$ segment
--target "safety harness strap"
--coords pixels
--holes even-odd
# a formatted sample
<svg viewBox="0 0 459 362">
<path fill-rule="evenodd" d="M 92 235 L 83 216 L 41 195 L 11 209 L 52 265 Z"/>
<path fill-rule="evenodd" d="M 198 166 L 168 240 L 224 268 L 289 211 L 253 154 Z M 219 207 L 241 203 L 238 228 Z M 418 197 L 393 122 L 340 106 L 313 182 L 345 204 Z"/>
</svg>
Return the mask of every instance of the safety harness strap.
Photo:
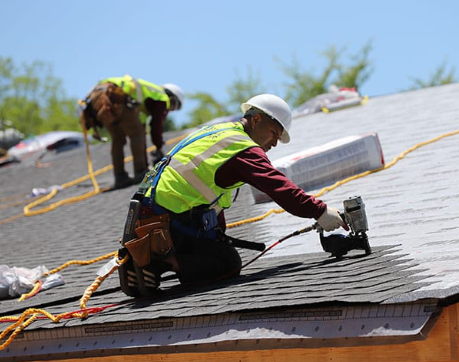
<svg viewBox="0 0 459 362">
<path fill-rule="evenodd" d="M 140 200 L 139 195 L 142 199 L 144 197 L 148 189 L 152 188 L 150 199 L 154 200 L 156 188 L 162 173 L 164 171 L 165 167 L 169 165 L 173 156 L 182 149 L 192 143 L 204 137 L 220 132 L 231 129 L 229 128 L 225 128 L 223 129 L 211 130 L 196 136 L 192 134 L 181 141 L 165 156 L 156 164 L 153 170 L 147 173 L 138 190 L 134 196 L 134 198 Z M 150 204 L 152 203 L 150 200 Z"/>
<path fill-rule="evenodd" d="M 133 199 L 141 201 L 143 205 L 148 206 L 156 214 L 162 214 L 168 211 L 159 205 L 154 201 L 156 187 L 163 171 L 167 165 L 180 172 L 189 183 L 204 195 L 209 202 L 209 208 L 198 213 L 201 220 L 200 226 L 190 224 L 178 219 L 171 215 L 170 225 L 172 229 L 176 229 L 191 237 L 200 238 L 216 239 L 236 247 L 246 248 L 254 250 L 264 250 L 265 245 L 231 237 L 223 233 L 218 227 L 217 213 L 222 209 L 216 205 L 218 200 L 221 195 L 217 196 L 210 188 L 195 177 L 192 170 L 196 167 L 208 157 L 212 156 L 222 148 L 241 140 L 247 139 L 247 136 L 231 136 L 223 139 L 204 152 L 196 156 L 191 161 L 184 165 L 179 162 L 174 160 L 173 156 L 182 149 L 192 143 L 202 138 L 232 128 L 225 128 L 223 129 L 213 130 L 194 136 L 193 134 L 184 139 L 180 142 L 164 157 L 156 165 L 154 169 L 146 175 Z M 150 197 L 145 197 L 146 191 L 151 188 L 152 189 Z"/>
<path fill-rule="evenodd" d="M 190 184 L 206 198 L 211 208 L 213 208 L 218 213 L 222 210 L 217 203 L 218 199 L 223 195 L 218 195 L 193 172 L 195 168 L 199 167 L 201 163 L 222 149 L 238 141 L 248 139 L 248 136 L 237 135 L 224 138 L 217 142 L 212 147 L 197 155 L 185 164 L 183 164 L 173 158 L 168 166 L 172 168 L 176 171 Z"/>
</svg>

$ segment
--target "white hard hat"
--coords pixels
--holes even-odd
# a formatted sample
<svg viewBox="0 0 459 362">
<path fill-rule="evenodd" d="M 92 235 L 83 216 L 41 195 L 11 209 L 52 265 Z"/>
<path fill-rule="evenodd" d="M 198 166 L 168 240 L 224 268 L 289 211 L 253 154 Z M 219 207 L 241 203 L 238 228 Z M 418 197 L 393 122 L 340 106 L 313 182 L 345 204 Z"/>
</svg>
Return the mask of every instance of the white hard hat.
<svg viewBox="0 0 459 362">
<path fill-rule="evenodd" d="M 277 121 L 283 128 L 283 131 L 279 141 L 282 143 L 286 143 L 290 142 L 290 138 L 289 131 L 291 125 L 292 119 L 292 114 L 290 108 L 286 102 L 278 96 L 270 94 L 262 94 L 253 97 L 246 102 L 241 105 L 241 109 L 244 114 L 248 110 L 253 107 L 260 110 Z"/>
<path fill-rule="evenodd" d="M 171 83 L 168 83 L 160 85 L 164 88 L 169 91 L 179 100 L 180 104 L 178 108 L 179 109 L 181 109 L 183 104 L 184 98 L 184 94 L 182 90 L 178 85 Z"/>
</svg>

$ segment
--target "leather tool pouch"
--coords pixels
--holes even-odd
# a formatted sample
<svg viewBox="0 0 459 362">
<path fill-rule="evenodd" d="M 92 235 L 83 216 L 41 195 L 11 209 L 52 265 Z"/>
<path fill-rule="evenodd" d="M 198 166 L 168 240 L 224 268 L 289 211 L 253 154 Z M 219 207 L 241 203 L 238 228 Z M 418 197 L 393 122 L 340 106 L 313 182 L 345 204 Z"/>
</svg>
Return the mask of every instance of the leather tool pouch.
<svg viewBox="0 0 459 362">
<path fill-rule="evenodd" d="M 143 267 L 150 264 L 152 259 L 162 259 L 174 248 L 170 234 L 169 223 L 169 218 L 168 214 L 163 214 L 161 215 L 156 215 L 147 219 L 138 220 L 136 229 L 135 230 L 136 238 L 133 239 L 125 243 L 124 245 L 128 250 L 133 259 L 135 264 L 139 267 Z"/>
<path fill-rule="evenodd" d="M 119 86 L 111 83 L 107 83 L 96 86 L 91 92 L 89 96 L 89 103 L 91 107 L 92 118 L 97 122 L 99 127 L 104 127 L 116 121 L 119 117 L 121 115 L 122 109 L 126 104 L 127 96 Z"/>
</svg>

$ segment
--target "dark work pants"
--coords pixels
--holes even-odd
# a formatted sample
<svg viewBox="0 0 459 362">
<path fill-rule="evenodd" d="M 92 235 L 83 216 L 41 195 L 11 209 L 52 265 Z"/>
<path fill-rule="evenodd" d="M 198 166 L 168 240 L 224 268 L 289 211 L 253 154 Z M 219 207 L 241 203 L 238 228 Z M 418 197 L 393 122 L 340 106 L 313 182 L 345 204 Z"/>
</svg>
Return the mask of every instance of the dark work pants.
<svg viewBox="0 0 459 362">
<path fill-rule="evenodd" d="M 146 141 L 145 127 L 140 121 L 138 109 L 130 109 L 123 105 L 120 114 L 115 123 L 105 125 L 105 127 L 110 134 L 112 141 L 111 153 L 115 176 L 125 173 L 124 162 L 124 147 L 127 142 L 126 137 L 129 137 L 131 151 L 133 158 L 134 173 L 144 172 L 147 170 Z"/>
<path fill-rule="evenodd" d="M 242 262 L 239 254 L 235 248 L 223 242 L 216 240 L 198 239 L 189 237 L 176 230 L 171 230 L 175 250 L 175 254 L 180 268 L 179 278 L 181 283 L 193 283 L 217 281 L 217 280 L 225 277 L 239 275 Z"/>
</svg>

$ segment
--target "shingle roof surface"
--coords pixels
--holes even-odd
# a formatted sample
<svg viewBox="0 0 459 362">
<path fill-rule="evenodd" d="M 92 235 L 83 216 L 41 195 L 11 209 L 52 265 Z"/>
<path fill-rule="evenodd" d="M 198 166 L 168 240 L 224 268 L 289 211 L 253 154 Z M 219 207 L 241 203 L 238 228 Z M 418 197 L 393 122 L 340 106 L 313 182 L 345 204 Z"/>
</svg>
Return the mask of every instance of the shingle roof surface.
<svg viewBox="0 0 459 362">
<path fill-rule="evenodd" d="M 181 289 L 174 280 L 163 283 L 165 293 L 159 297 L 117 307 L 93 316 L 86 321 L 72 320 L 57 325 L 40 320 L 28 328 L 56 328 L 91 323 L 100 323 L 135 320 L 215 314 L 236 311 L 338 302 L 359 303 L 397 303 L 428 298 L 447 298 L 458 294 L 459 218 L 459 158 L 458 135 L 446 138 L 412 152 L 393 167 L 343 185 L 321 197 L 328 204 L 342 209 L 342 200 L 358 194 L 364 198 L 370 229 L 368 233 L 374 253 L 364 258 L 358 250 L 338 262 L 322 251 L 317 233 L 313 232 L 289 239 L 244 270 L 239 278 L 192 290 Z M 459 100 L 459 84 L 443 86 L 373 98 L 365 105 L 328 114 L 319 113 L 296 119 L 291 128 L 292 140 L 289 145 L 280 145 L 268 154 L 274 159 L 349 135 L 378 132 L 386 162 L 412 146 L 458 128 Z M 131 187 L 62 206 L 51 212 L 30 217 L 22 217 L 0 225 L 1 264 L 31 268 L 43 264 L 50 270 L 69 260 L 87 260 L 117 250 L 129 200 L 136 188 Z M 0 169 L 0 221 L 22 213 L 22 208 L 30 199 L 24 198 L 33 188 L 60 185 L 87 174 L 85 153 L 80 150 L 69 152 L 61 157 L 49 160 L 49 168 L 36 168 L 24 163 Z M 78 301 L 84 290 L 94 279 L 101 263 L 87 266 L 71 266 L 61 272 L 66 282 L 64 286 L 45 291 L 26 301 L 7 300 L 0 303 L 1 315 L 17 314 L 29 306 L 43 307 L 55 314 L 78 309 Z M 313 220 L 300 219 L 284 212 L 269 216 L 261 221 L 228 230 L 234 236 L 270 244 L 293 231 L 311 224 Z M 278 206 L 271 202 L 254 205 L 249 186 L 244 186 L 238 200 L 226 214 L 228 223 L 260 215 Z M 87 303 L 89 307 L 129 301 L 120 290 L 117 276 L 113 274 Z M 110 163 L 109 144 L 91 147 L 93 166 L 96 171 Z M 45 205 L 90 191 L 93 184 L 88 180 L 62 191 Z M 112 181 L 111 171 L 96 177 L 101 187 L 108 186 Z M 250 260 L 256 252 L 241 250 L 244 260 Z M 132 163 L 126 167 L 132 173 Z"/>
</svg>

